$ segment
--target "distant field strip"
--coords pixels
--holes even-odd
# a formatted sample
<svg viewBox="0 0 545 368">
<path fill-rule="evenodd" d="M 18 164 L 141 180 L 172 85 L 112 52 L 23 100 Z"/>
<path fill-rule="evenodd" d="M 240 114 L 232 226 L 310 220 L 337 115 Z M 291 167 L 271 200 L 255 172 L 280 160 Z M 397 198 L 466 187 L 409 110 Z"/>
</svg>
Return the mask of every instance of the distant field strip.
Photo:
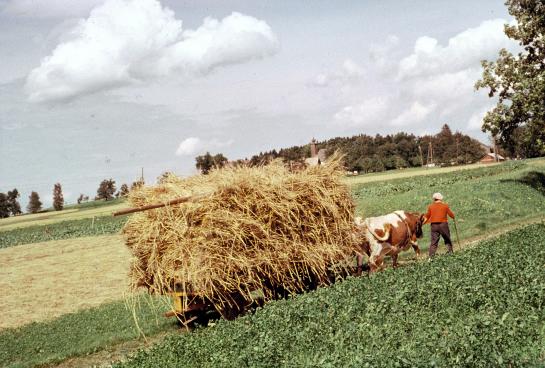
<svg viewBox="0 0 545 368">
<path fill-rule="evenodd" d="M 114 218 L 110 216 L 88 219 L 72 220 L 54 223 L 49 225 L 36 225 L 0 232 L 0 249 L 18 245 L 66 239 L 113 234 L 119 233 L 128 218 L 120 217 Z"/>
<path fill-rule="evenodd" d="M 143 351 L 118 367 L 254 367 L 305 366 L 350 367 L 470 366 L 477 367 L 504 366 L 543 366 L 545 360 L 545 225 L 533 225 L 482 243 L 477 247 L 449 256 L 440 257 L 431 263 L 423 262 L 410 267 L 382 272 L 371 277 L 351 278 L 335 285 L 288 300 L 270 303 L 255 313 L 230 322 L 221 321 L 214 327 L 170 337 L 150 350 Z"/>
<path fill-rule="evenodd" d="M 485 167 L 493 167 L 499 164 L 470 164 L 470 165 L 443 167 L 419 168 L 401 169 L 375 173 L 359 175 L 346 178 L 346 182 L 351 185 L 366 183 L 385 181 L 389 180 L 409 178 L 418 176 L 422 176 L 451 173 L 457 171 L 478 169 Z"/>
<path fill-rule="evenodd" d="M 96 204 L 92 202 L 79 205 L 70 206 L 62 211 L 52 211 L 35 214 L 27 214 L 20 216 L 11 217 L 4 219 L 0 219 L 0 236 L 2 231 L 7 231 L 12 229 L 38 225 L 49 225 L 65 221 L 83 219 L 97 217 L 111 216 L 113 212 L 127 207 L 124 201 L 117 200 L 110 202 L 97 201 Z"/>
<path fill-rule="evenodd" d="M 33 322 L 48 320 L 70 312 L 99 305 L 106 302 L 121 299 L 128 285 L 127 273 L 130 255 L 120 235 L 61 240 L 0 249 L 0 289 L 2 293 L 0 300 L 0 328 L 14 327 Z"/>
</svg>

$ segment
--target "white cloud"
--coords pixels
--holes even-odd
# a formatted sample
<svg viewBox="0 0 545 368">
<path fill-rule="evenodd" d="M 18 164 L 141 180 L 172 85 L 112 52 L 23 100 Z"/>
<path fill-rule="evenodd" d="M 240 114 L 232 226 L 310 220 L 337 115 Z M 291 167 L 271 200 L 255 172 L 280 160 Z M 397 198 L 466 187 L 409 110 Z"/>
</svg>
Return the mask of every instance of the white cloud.
<svg viewBox="0 0 545 368">
<path fill-rule="evenodd" d="M 417 101 L 415 101 L 409 108 L 404 111 L 394 119 L 392 120 L 391 124 L 395 126 L 406 126 L 410 124 L 418 123 L 424 120 L 435 108 L 435 104 L 424 105 Z"/>
<path fill-rule="evenodd" d="M 335 121 L 345 126 L 362 126 L 377 123 L 382 119 L 387 111 L 388 106 L 388 102 L 385 98 L 379 97 L 373 97 L 357 105 L 350 105 L 345 107 L 336 113 L 334 116 Z"/>
<path fill-rule="evenodd" d="M 422 36 L 416 40 L 413 53 L 399 61 L 398 79 L 401 79 L 446 72 L 451 72 L 473 67 L 478 67 L 481 59 L 495 59 L 500 49 L 504 48 L 513 49 L 517 45 L 502 32 L 507 21 L 500 19 L 483 21 L 478 27 L 468 29 L 449 39 L 446 46 L 440 45 L 436 39 L 426 36 Z"/>
<path fill-rule="evenodd" d="M 399 38 L 395 35 L 389 35 L 383 43 L 377 44 L 372 44 L 369 48 L 369 56 L 372 62 L 382 70 L 391 69 L 394 58 L 392 56 L 394 50 L 398 47 L 399 43 Z"/>
<path fill-rule="evenodd" d="M 493 106 L 489 105 L 488 105 L 477 111 L 472 114 L 468 121 L 467 125 L 467 129 L 472 130 L 480 130 L 482 126 L 483 122 L 483 120 L 487 112 L 491 110 Z"/>
<path fill-rule="evenodd" d="M 81 22 L 70 32 L 72 39 L 59 44 L 50 55 L 43 59 L 41 65 L 30 72 L 25 87 L 31 101 L 60 101 L 96 92 L 139 83 L 173 75 L 192 76 L 204 75 L 219 67 L 263 58 L 278 51 L 278 40 L 266 22 L 235 12 L 221 20 L 206 18 L 198 29 L 182 31 L 182 21 L 175 18 L 175 14 L 156 0 L 108 0 L 104 4 L 93 9 L 89 17 Z"/>
<path fill-rule="evenodd" d="M 103 3 L 105 0 L 71 0 L 68 2 L 65 0 L 9 0 L 0 5 L 1 13 L 11 16 L 38 18 L 58 18 L 83 16 L 87 15 L 92 8 Z"/>
<path fill-rule="evenodd" d="M 181 156 L 190 156 L 203 153 L 207 151 L 229 147 L 233 144 L 233 140 L 225 141 L 221 141 L 217 139 L 212 139 L 207 141 L 201 139 L 197 137 L 189 137 L 182 141 L 176 151 L 176 155 Z"/>
<path fill-rule="evenodd" d="M 350 59 L 346 59 L 343 63 L 341 68 L 336 71 L 328 73 L 320 73 L 314 78 L 313 85 L 320 87 L 325 87 L 337 83 L 342 84 L 340 85 L 346 84 L 357 83 L 363 78 L 365 74 L 365 70 L 359 65 Z"/>
</svg>

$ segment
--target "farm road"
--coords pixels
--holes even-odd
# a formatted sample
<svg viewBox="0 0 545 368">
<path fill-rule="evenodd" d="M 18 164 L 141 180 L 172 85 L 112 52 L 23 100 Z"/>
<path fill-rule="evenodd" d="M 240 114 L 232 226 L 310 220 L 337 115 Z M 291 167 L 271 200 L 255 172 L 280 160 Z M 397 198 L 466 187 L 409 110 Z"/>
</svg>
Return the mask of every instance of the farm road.
<svg viewBox="0 0 545 368">
<path fill-rule="evenodd" d="M 129 265 L 130 255 L 120 235 L 103 236 L 71 239 L 24 245 L 0 250 L 0 288 L 2 295 L 0 302 L 0 329 L 20 326 L 28 323 L 49 320 L 64 314 L 95 306 L 122 298 L 128 284 L 127 272 Z"/>
</svg>

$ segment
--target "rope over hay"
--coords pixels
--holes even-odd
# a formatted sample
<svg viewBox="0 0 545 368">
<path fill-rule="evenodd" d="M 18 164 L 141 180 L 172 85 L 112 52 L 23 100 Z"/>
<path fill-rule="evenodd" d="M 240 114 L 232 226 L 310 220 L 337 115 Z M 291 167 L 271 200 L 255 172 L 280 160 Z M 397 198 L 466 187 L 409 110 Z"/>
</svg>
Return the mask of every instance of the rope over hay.
<svg viewBox="0 0 545 368">
<path fill-rule="evenodd" d="M 167 294 L 173 291 L 184 291 L 207 299 L 218 309 L 232 302 L 234 293 L 250 301 L 255 290 L 261 290 L 266 301 L 274 298 L 274 288 L 281 287 L 292 294 L 304 290 L 310 279 L 322 286 L 329 283 L 332 272 L 347 272 L 348 267 L 345 260 L 359 250 L 353 236 L 354 224 L 354 206 L 349 189 L 341 180 L 343 173 L 340 156 L 335 155 L 327 164 L 307 168 L 298 172 L 291 172 L 279 161 L 258 168 L 238 167 L 216 170 L 207 175 L 199 175 L 184 179 L 172 175 L 161 185 L 142 187 L 129 193 L 129 201 L 132 206 L 138 207 L 186 196 L 196 196 L 198 200 L 138 213 L 131 216 L 123 230 L 126 243 L 134 256 L 130 271 L 131 288 L 135 290 L 144 287 L 152 294 Z"/>
</svg>

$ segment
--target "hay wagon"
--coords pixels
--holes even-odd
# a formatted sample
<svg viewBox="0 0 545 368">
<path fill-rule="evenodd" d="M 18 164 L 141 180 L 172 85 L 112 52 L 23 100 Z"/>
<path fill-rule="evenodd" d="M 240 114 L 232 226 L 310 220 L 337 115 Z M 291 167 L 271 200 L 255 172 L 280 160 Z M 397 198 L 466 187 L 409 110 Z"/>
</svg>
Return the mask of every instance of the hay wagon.
<svg viewBox="0 0 545 368">
<path fill-rule="evenodd" d="M 230 293 L 230 299 L 232 299 L 231 304 L 226 304 L 221 307 L 217 307 L 213 301 L 205 297 L 182 291 L 175 291 L 170 293 L 172 301 L 172 309 L 165 313 L 165 317 L 176 317 L 180 324 L 184 326 L 189 326 L 197 324 L 202 325 L 206 325 L 210 319 L 217 319 L 221 317 L 231 321 L 248 310 L 262 305 L 262 299 L 257 298 L 253 300 L 247 300 L 239 293 Z"/>
<path fill-rule="evenodd" d="M 166 315 L 177 317 L 183 324 L 203 322 L 218 315 L 230 320 L 255 306 L 330 284 L 347 272 L 346 264 L 339 265 L 359 248 L 352 238 L 354 205 L 349 189 L 341 180 L 344 172 L 339 158 L 325 165 L 291 173 L 280 161 L 258 168 L 239 167 L 217 170 L 205 176 L 197 176 L 183 179 L 171 176 L 157 186 L 140 188 L 129 195 L 129 201 L 135 207 L 113 214 L 120 215 L 143 211 L 148 212 L 132 216 L 123 229 L 126 244 L 134 256 L 130 269 L 131 286 L 135 289 L 145 287 L 151 294 L 171 296 L 173 309 Z M 156 211 L 147 211 L 162 207 L 168 208 Z M 171 199 L 189 193 L 193 195 Z"/>
</svg>

